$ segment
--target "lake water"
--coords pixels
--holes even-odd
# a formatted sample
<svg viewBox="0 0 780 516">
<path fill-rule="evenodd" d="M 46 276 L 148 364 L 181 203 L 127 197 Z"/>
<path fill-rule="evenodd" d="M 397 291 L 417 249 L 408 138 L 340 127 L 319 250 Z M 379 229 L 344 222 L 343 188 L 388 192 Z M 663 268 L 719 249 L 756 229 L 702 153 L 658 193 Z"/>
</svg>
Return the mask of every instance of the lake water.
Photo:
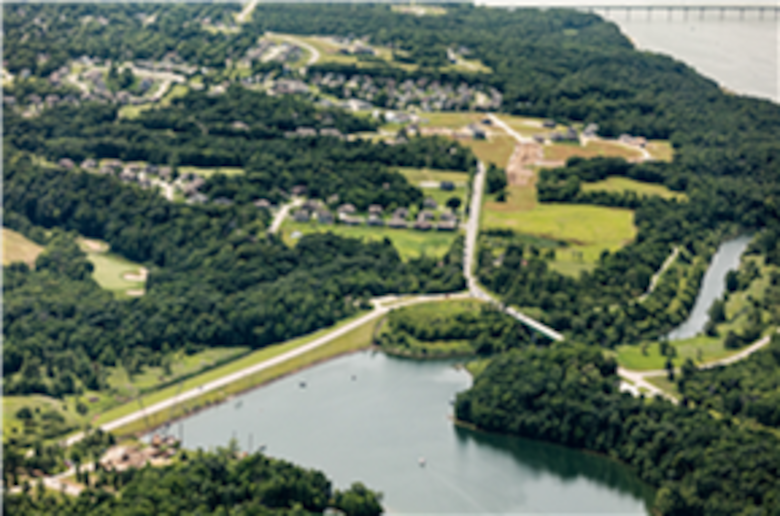
<svg viewBox="0 0 780 516">
<path fill-rule="evenodd" d="M 780 68 L 777 61 L 780 56 L 780 22 L 772 12 L 764 12 L 763 19 L 757 10 L 740 15 L 737 11 L 705 11 L 704 16 L 693 7 L 687 15 L 682 11 L 673 11 L 670 18 L 668 10 L 658 9 L 649 12 L 645 9 L 628 11 L 614 7 L 608 10 L 599 9 L 594 12 L 617 24 L 623 33 L 630 38 L 638 49 L 666 54 L 684 62 L 729 90 L 741 94 L 780 101 Z M 682 3 L 659 0 L 610 0 L 595 2 L 591 0 L 476 0 L 477 5 L 528 7 L 553 7 L 586 8 L 593 5 L 678 5 Z M 738 5 L 746 3 L 736 0 L 686 0 L 687 5 Z M 766 0 L 747 3 L 771 6 Z"/>
<path fill-rule="evenodd" d="M 183 443 L 187 448 L 224 446 L 234 436 L 242 449 L 264 445 L 266 454 L 324 471 L 341 488 L 358 480 L 384 493 L 384 505 L 390 513 L 540 513 L 645 514 L 654 493 L 628 469 L 605 458 L 539 442 L 475 432 L 456 427 L 449 418 L 456 393 L 470 387 L 470 375 L 446 362 L 419 362 L 388 357 L 381 353 L 366 351 L 334 359 L 251 392 L 177 423 L 171 430 L 183 433 Z M 417 462 L 424 456 L 424 468 Z"/>
<path fill-rule="evenodd" d="M 735 239 L 722 243 L 712 260 L 702 280 L 702 285 L 698 294 L 693 308 L 687 320 L 669 334 L 669 340 L 679 340 L 693 337 L 702 332 L 709 318 L 708 311 L 714 301 L 722 296 L 725 290 L 725 276 L 731 270 L 737 269 L 740 263 L 740 258 L 752 238 L 748 236 L 741 236 Z"/>
<path fill-rule="evenodd" d="M 780 26 L 772 14 L 767 13 L 762 20 L 757 13 L 748 13 L 743 20 L 737 12 L 726 12 L 723 19 L 718 11 L 705 13 L 702 18 L 698 11 L 691 11 L 686 18 L 683 12 L 675 12 L 670 19 L 667 12 L 658 10 L 649 14 L 645 11 L 636 11 L 628 17 L 625 11 L 613 10 L 609 13 L 599 12 L 603 17 L 616 23 L 624 34 L 631 38 L 639 49 L 667 54 L 690 65 L 701 74 L 714 80 L 730 91 L 780 102 L 778 58 L 778 30 Z"/>
</svg>

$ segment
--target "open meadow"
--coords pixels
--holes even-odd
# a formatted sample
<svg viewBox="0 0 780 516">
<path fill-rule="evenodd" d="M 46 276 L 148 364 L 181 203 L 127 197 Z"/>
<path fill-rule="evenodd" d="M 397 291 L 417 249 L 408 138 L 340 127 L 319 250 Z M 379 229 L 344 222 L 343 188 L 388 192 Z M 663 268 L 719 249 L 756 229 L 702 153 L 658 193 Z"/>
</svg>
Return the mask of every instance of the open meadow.
<svg viewBox="0 0 780 516">
<path fill-rule="evenodd" d="M 3 243 L 2 251 L 3 255 L 2 262 L 4 266 L 14 262 L 23 262 L 32 267 L 35 263 L 36 258 L 42 252 L 43 247 L 31 241 L 19 233 L 4 227 L 2 235 Z"/>
</svg>

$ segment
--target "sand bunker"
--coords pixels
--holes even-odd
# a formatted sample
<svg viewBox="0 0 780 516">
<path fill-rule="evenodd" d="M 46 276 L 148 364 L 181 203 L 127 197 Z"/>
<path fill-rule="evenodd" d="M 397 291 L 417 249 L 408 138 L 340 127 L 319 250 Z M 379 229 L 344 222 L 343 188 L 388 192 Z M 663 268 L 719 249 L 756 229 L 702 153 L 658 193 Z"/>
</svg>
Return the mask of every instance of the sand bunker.
<svg viewBox="0 0 780 516">
<path fill-rule="evenodd" d="M 142 267 L 136 274 L 131 272 L 123 274 L 123 278 L 127 281 L 134 282 L 145 282 L 148 276 L 148 270 Z"/>
</svg>

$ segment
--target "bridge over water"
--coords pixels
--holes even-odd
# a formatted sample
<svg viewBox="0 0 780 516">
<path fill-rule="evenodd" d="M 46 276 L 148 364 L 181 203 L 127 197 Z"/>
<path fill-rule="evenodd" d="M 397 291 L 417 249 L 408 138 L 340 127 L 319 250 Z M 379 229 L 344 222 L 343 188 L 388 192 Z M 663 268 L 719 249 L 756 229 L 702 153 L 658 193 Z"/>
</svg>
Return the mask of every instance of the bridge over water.
<svg viewBox="0 0 780 516">
<path fill-rule="evenodd" d="M 525 8 L 570 8 L 592 12 L 615 13 L 624 13 L 628 17 L 635 13 L 651 17 L 656 13 L 666 13 L 668 17 L 672 17 L 674 13 L 681 13 L 685 19 L 690 15 L 697 15 L 701 18 L 710 13 L 715 13 L 723 18 L 737 14 L 742 20 L 747 16 L 759 19 L 777 19 L 780 12 L 780 5 L 777 1 L 755 0 L 744 3 L 739 3 L 732 0 L 721 1 L 715 0 L 693 0 L 678 2 L 663 0 L 656 2 L 645 0 L 573 0 L 475 0 L 475 4 L 496 7 Z"/>
</svg>

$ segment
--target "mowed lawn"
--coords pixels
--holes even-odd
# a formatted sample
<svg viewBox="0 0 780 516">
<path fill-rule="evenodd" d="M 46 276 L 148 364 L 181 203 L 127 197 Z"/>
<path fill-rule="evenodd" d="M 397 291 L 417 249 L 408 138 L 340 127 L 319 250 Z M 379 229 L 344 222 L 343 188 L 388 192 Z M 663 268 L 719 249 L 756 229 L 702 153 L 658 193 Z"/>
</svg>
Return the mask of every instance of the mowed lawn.
<svg viewBox="0 0 780 516">
<path fill-rule="evenodd" d="M 38 255 L 43 251 L 43 247 L 33 242 L 17 232 L 3 227 L 2 239 L 3 237 L 3 245 L 2 249 L 3 255 L 2 262 L 4 266 L 14 262 L 26 262 L 29 266 L 33 266 Z"/>
<path fill-rule="evenodd" d="M 292 238 L 292 233 L 299 232 L 303 235 L 318 232 L 328 232 L 345 237 L 356 238 L 366 241 L 380 241 L 387 237 L 398 251 L 402 259 L 406 260 L 424 255 L 430 257 L 441 257 L 445 255 L 458 235 L 458 232 L 418 231 L 407 229 L 395 229 L 384 227 L 357 226 L 355 227 L 338 224 L 330 225 L 321 225 L 314 223 L 298 223 L 287 220 L 281 230 L 283 240 L 289 245 L 294 245 L 297 240 Z"/>
<path fill-rule="evenodd" d="M 114 292 L 119 295 L 125 295 L 127 290 L 142 289 L 146 286 L 144 281 L 131 281 L 124 278 L 125 274 L 138 275 L 142 267 L 138 264 L 127 260 L 119 256 L 108 253 L 103 254 L 99 253 L 88 253 L 88 259 L 94 265 L 93 277 L 100 286 L 105 289 Z"/>
<path fill-rule="evenodd" d="M 654 196 L 658 196 L 667 199 L 687 200 L 687 195 L 680 192 L 675 192 L 660 184 L 646 183 L 623 177 L 617 177 L 613 176 L 601 181 L 589 183 L 582 183 L 580 188 L 584 191 L 601 191 L 621 193 L 631 191 L 639 195 Z"/>
<path fill-rule="evenodd" d="M 112 292 L 119 297 L 127 297 L 129 291 L 134 295 L 142 294 L 146 282 L 131 277 L 142 274 L 143 266 L 115 254 L 109 252 L 110 246 L 105 242 L 98 240 L 81 238 L 78 243 L 87 256 L 88 260 L 93 264 L 93 279 L 103 288 Z M 126 279 L 125 275 L 130 275 L 131 279 Z"/>
</svg>

